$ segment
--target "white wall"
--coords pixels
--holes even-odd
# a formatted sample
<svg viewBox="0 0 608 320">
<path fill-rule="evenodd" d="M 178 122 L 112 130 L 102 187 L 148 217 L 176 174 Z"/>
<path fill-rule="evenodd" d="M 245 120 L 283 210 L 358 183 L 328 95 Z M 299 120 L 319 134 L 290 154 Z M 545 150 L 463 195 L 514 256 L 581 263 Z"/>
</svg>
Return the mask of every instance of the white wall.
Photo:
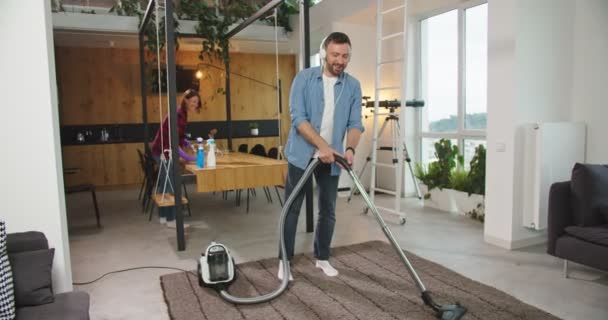
<svg viewBox="0 0 608 320">
<path fill-rule="evenodd" d="M 524 138 L 521 124 L 533 122 L 553 122 L 570 120 L 570 102 L 572 83 L 572 46 L 574 1 L 566 0 L 545 0 L 529 1 L 521 0 L 518 5 L 516 31 L 517 42 L 516 47 L 516 69 L 515 124 L 513 184 L 513 213 L 511 222 L 513 226 L 510 247 L 518 247 L 546 241 L 546 232 L 531 231 L 523 227 L 524 193 L 524 159 L 523 152 Z"/>
<path fill-rule="evenodd" d="M 514 109 L 516 93 L 515 89 L 516 79 L 515 71 L 516 63 L 516 11 L 515 4 L 510 1 L 490 1 L 488 9 L 488 90 L 487 141 L 486 176 L 486 190 L 485 207 L 486 213 L 484 231 L 486 241 L 507 246 L 510 241 L 513 227 L 512 223 L 513 201 L 513 177 L 514 159 L 513 144 L 514 139 L 513 134 L 515 119 Z"/>
<path fill-rule="evenodd" d="M 573 22 L 574 2 L 567 0 L 539 0 L 535 1 L 489 0 L 488 63 L 488 114 L 487 135 L 488 147 L 486 177 L 486 219 L 484 232 L 486 241 L 507 248 L 516 248 L 546 241 L 545 233 L 522 228 L 523 191 L 523 137 L 520 129 L 522 124 L 532 122 L 569 121 L 571 108 L 573 57 Z"/>
<path fill-rule="evenodd" d="M 572 110 L 572 118 L 576 121 L 586 122 L 588 126 L 587 135 L 587 147 L 586 162 L 608 164 L 608 149 L 606 142 L 608 135 L 608 127 L 606 123 L 608 116 L 608 0 L 586 0 L 576 2 L 574 26 L 573 84 L 571 104 Z"/>
<path fill-rule="evenodd" d="M 1 41 L 0 58 L 0 88 L 2 100 L 3 124 L 0 128 L 1 137 L 4 142 L 0 165 L 1 197 L 0 206 L 1 218 L 6 220 L 8 233 L 35 230 L 44 232 L 49 241 L 49 245 L 55 248 L 55 257 L 53 263 L 53 287 L 56 292 L 72 291 L 72 283 L 62 172 L 53 41 L 51 14 L 49 1 L 33 1 L 3 0 L 0 5 L 0 37 Z"/>
<path fill-rule="evenodd" d="M 516 17 L 516 54 L 517 94 L 515 104 L 519 122 L 548 121 L 567 121 L 570 116 L 570 101 L 572 82 L 573 13 L 575 8 L 574 1 L 568 0 L 539 0 L 531 1 L 519 0 Z"/>
</svg>

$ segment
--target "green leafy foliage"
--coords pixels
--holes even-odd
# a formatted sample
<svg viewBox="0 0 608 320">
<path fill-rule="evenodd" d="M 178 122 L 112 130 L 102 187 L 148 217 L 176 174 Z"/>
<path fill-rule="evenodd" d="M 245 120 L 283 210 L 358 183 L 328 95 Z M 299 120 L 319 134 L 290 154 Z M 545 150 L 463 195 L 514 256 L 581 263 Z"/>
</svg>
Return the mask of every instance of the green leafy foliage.
<svg viewBox="0 0 608 320">
<path fill-rule="evenodd" d="M 52 0 L 51 3 L 51 8 L 52 12 L 65 12 L 65 8 L 64 8 L 61 0 Z"/>
<path fill-rule="evenodd" d="M 277 26 L 283 27 L 285 32 L 292 32 L 293 30 L 290 23 L 290 16 L 294 15 L 299 13 L 299 0 L 286 0 L 278 6 L 277 11 Z M 274 26 L 275 23 L 274 18 L 274 10 L 262 18 L 260 19 L 270 25 Z M 314 5 L 314 1 L 308 0 L 308 6 L 311 7 Z M 262 8 L 262 4 L 258 4 L 255 9 L 258 10 Z"/>
<path fill-rule="evenodd" d="M 449 184 L 449 188 L 460 191 L 467 192 L 472 188 L 471 184 L 471 180 L 469 177 L 469 172 L 461 168 L 456 168 L 452 173 L 450 177 Z"/>
<path fill-rule="evenodd" d="M 203 38 L 201 42 L 201 50 L 199 54 L 199 59 L 203 60 L 207 59 L 211 60 L 216 59 L 225 63 L 229 60 L 229 41 L 225 35 L 233 24 L 238 22 L 252 15 L 255 11 L 254 7 L 242 1 L 220 1 L 217 6 L 210 5 L 200 0 L 182 0 L 179 7 L 176 11 L 178 18 L 199 21 L 195 31 Z"/>
<path fill-rule="evenodd" d="M 262 5 L 252 5 L 245 1 L 220 1 L 213 5 L 206 1 L 196 0 L 180 0 L 173 18 L 176 31 L 178 30 L 179 24 L 178 19 L 199 21 L 195 31 L 201 36 L 201 50 L 199 54 L 199 60 L 217 60 L 225 63 L 229 61 L 229 41 L 225 36 L 232 25 L 246 19 L 260 9 Z M 138 16 L 142 20 L 147 1 L 137 0 L 117 0 L 109 12 L 115 12 L 119 15 L 130 16 Z M 277 24 L 282 27 L 288 32 L 292 31 L 289 21 L 289 16 L 298 13 L 298 0 L 286 0 L 278 7 Z M 145 45 L 150 52 L 155 52 L 164 47 L 165 35 L 161 32 L 158 40 L 161 48 L 157 48 L 155 21 L 156 17 L 152 16 L 146 31 Z M 274 25 L 274 18 L 272 11 L 263 20 L 270 24 Z M 159 22 L 159 27 L 164 30 L 164 17 Z M 313 6 L 313 2 L 309 0 L 309 5 Z M 178 45 L 176 36 L 176 49 Z"/>
<path fill-rule="evenodd" d="M 485 172 L 486 150 L 484 146 L 480 145 L 476 147 L 474 156 L 470 162 L 470 171 L 464 170 L 464 157 L 458 153 L 458 146 L 452 146 L 450 140 L 442 139 L 435 144 L 435 154 L 438 160 L 429 164 L 427 169 L 422 165 L 417 163 L 415 167 L 415 176 L 421 182 L 427 185 L 428 189 L 439 188 L 439 189 L 448 188 L 473 194 L 485 195 Z"/>
<path fill-rule="evenodd" d="M 141 8 L 146 6 L 142 6 L 142 1 L 138 0 L 118 0 L 111 8 L 109 11 L 111 13 L 116 12 L 117 15 L 124 16 L 138 16 L 143 15 Z"/>
<path fill-rule="evenodd" d="M 457 161 L 464 161 L 459 158 L 459 151 L 458 146 L 452 146 L 451 141 L 447 139 L 442 139 L 434 144 L 435 148 L 435 155 L 438 160 L 436 162 L 429 164 L 429 173 L 433 172 L 437 175 L 435 178 L 438 188 L 442 189 L 443 188 L 449 187 L 449 183 L 452 170 L 456 167 Z M 435 166 L 437 168 L 430 169 Z"/>
<path fill-rule="evenodd" d="M 469 176 L 471 187 L 471 189 L 467 192 L 476 194 L 485 195 L 485 182 L 486 160 L 486 148 L 482 145 L 478 145 L 475 150 L 474 156 L 470 162 L 470 167 Z"/>
<path fill-rule="evenodd" d="M 429 164 L 428 169 L 420 164 L 416 164 L 415 172 L 415 176 L 428 187 L 429 190 L 436 188 L 442 189 L 449 187 L 451 171 L 456 167 L 456 161 L 463 161 L 458 154 L 458 146 L 451 146 L 451 141 L 446 139 L 442 139 L 435 144 L 435 155 L 438 160 Z"/>
</svg>

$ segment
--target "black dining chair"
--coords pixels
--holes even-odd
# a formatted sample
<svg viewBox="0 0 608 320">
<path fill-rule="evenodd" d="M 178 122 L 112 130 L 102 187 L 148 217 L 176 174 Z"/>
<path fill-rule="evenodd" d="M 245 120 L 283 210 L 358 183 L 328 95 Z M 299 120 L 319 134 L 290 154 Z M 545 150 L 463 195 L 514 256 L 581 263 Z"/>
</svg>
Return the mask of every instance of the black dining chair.
<svg viewBox="0 0 608 320">
<path fill-rule="evenodd" d="M 278 159 L 278 149 L 275 147 L 273 147 L 268 150 L 268 155 L 267 153 L 268 158 L 277 159 Z M 275 186 L 275 191 L 279 200 L 281 207 L 283 207 L 283 202 L 282 200 L 279 192 L 278 189 L 279 187 L 283 188 L 281 187 L 283 186 Z"/>
<path fill-rule="evenodd" d="M 259 144 L 257 144 L 251 149 L 250 154 L 256 155 L 264 157 L 267 157 L 266 151 L 263 145 Z M 255 197 L 255 189 L 253 188 L 248 188 L 247 191 L 247 206 L 246 211 L 248 214 L 249 208 L 249 197 L 252 193 Z M 266 197 L 270 204 L 271 202 L 272 204 L 272 199 L 271 194 L 268 188 L 269 187 L 264 186 L 263 189 L 265 193 Z M 237 191 L 237 203 L 240 203 L 240 195 L 242 190 Z"/>
<path fill-rule="evenodd" d="M 274 159 L 278 159 L 278 149 L 275 147 L 269 148 L 267 156 L 270 158 Z"/>
<path fill-rule="evenodd" d="M 94 207 L 96 219 L 97 228 L 101 228 L 100 217 L 100 213 L 97 200 L 95 189 L 95 185 L 88 183 L 83 183 L 81 184 L 65 186 L 64 189 L 66 195 L 76 193 L 86 192 L 90 192 L 92 197 L 92 202 Z M 64 174 L 76 174 L 80 172 L 81 168 L 64 168 Z"/>
<path fill-rule="evenodd" d="M 65 192 L 66 194 L 70 194 L 84 192 L 90 192 L 91 194 L 95 212 L 97 227 L 101 228 L 100 218 L 100 214 L 98 206 L 97 199 L 95 191 L 95 186 L 92 184 L 79 184 L 81 185 L 77 185 L 65 187 Z"/>
</svg>

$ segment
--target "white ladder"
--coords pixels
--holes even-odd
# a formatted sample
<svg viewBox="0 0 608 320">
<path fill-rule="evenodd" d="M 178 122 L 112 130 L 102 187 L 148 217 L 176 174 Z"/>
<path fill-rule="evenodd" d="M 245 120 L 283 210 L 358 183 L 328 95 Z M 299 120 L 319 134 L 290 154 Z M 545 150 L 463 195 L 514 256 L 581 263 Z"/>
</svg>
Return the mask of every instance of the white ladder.
<svg viewBox="0 0 608 320">
<path fill-rule="evenodd" d="M 401 209 L 401 198 L 404 175 L 404 160 L 401 154 L 405 154 L 408 150 L 399 150 L 391 163 L 379 163 L 377 155 L 379 135 L 378 122 L 382 120 L 388 114 L 384 113 L 380 113 L 379 106 L 380 107 L 381 94 L 385 92 L 399 90 L 401 104 L 401 114 L 404 115 L 406 96 L 405 92 L 407 55 L 407 0 L 393 1 L 387 1 L 392 4 L 397 3 L 395 7 L 384 8 L 385 0 L 377 0 L 377 12 L 376 16 L 377 28 L 376 45 L 377 49 L 375 83 L 373 121 L 373 137 L 371 161 L 371 169 L 370 194 L 371 200 L 375 205 L 375 193 L 380 192 L 394 196 L 394 207 L 390 208 L 379 206 L 377 208 L 400 217 L 400 224 L 405 224 L 406 220 L 406 215 Z M 380 188 L 376 186 L 376 176 L 378 167 L 393 169 L 395 170 L 395 190 L 388 190 Z M 403 39 L 401 57 L 383 60 L 383 44 L 390 40 L 395 40 L 399 38 Z M 383 33 L 384 17 L 389 14 L 393 16 L 402 14 L 403 20 L 403 28 L 397 32 L 388 34 Z M 384 86 L 382 81 L 384 78 L 382 72 L 383 67 L 387 68 L 391 66 L 399 67 L 401 63 L 399 82 Z M 393 146 L 397 149 L 405 146 L 402 131 L 398 129 L 399 132 L 393 132 L 391 137 Z M 397 150 L 393 150 L 394 155 Z M 398 97 L 390 97 L 394 99 Z M 400 128 L 399 124 L 396 128 Z M 365 211 L 367 214 L 367 207 Z"/>
</svg>

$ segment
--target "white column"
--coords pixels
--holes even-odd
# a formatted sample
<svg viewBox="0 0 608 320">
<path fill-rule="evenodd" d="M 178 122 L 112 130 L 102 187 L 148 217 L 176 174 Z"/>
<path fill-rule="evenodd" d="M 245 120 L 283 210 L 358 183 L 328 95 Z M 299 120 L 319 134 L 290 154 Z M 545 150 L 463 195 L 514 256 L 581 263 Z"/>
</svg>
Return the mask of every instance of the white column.
<svg viewBox="0 0 608 320">
<path fill-rule="evenodd" d="M 3 143 L 0 164 L 1 197 L 0 206 L 0 216 L 6 220 L 8 233 L 35 230 L 44 232 L 49 241 L 49 245 L 55 248 L 55 257 L 53 263 L 53 287 L 56 292 L 72 291 L 72 281 L 66 216 L 59 130 L 56 75 L 50 1 L 37 1 L 3 0 L 0 4 L 0 81 L 1 110 L 3 122 L 0 131 Z"/>
<path fill-rule="evenodd" d="M 523 227 L 523 165 L 521 124 L 535 122 L 570 121 L 573 54 L 573 40 L 574 2 L 566 0 L 538 0 L 534 1 L 520 0 L 490 0 L 488 15 L 488 98 L 486 190 L 486 214 L 484 237 L 487 242 L 510 249 L 546 242 L 546 233 L 529 230 Z"/>
</svg>

